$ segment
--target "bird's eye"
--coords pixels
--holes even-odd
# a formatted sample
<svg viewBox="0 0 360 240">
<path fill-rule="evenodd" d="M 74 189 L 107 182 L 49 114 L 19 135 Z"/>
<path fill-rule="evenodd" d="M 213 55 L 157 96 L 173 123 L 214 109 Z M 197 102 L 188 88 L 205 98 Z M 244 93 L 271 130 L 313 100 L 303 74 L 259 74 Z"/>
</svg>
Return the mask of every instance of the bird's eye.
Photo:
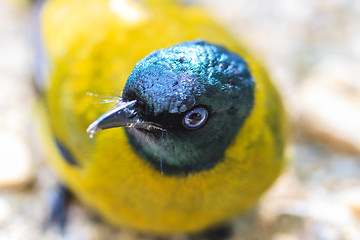
<svg viewBox="0 0 360 240">
<path fill-rule="evenodd" d="M 206 121 L 208 116 L 208 112 L 205 108 L 199 107 L 188 112 L 183 119 L 183 125 L 188 129 L 194 130 L 199 128 L 204 125 Z"/>
</svg>

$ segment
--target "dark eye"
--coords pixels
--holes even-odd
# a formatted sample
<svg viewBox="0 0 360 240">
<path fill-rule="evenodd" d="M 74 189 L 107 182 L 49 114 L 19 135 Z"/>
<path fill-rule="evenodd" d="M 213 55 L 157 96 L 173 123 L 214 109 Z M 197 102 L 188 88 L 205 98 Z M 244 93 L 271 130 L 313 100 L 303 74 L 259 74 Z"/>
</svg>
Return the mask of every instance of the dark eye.
<svg viewBox="0 0 360 240">
<path fill-rule="evenodd" d="M 205 108 L 199 107 L 188 112 L 183 119 L 183 125 L 188 129 L 194 130 L 199 128 L 200 127 L 205 124 L 206 121 L 208 116 L 208 112 Z"/>
</svg>

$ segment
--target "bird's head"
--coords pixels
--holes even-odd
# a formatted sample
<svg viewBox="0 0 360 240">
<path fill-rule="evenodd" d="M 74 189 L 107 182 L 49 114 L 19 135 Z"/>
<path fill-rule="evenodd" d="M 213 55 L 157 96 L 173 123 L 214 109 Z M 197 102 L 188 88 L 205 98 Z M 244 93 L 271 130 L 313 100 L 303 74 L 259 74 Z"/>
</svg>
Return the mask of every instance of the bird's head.
<svg viewBox="0 0 360 240">
<path fill-rule="evenodd" d="M 222 159 L 225 150 L 229 146 L 253 108 L 254 102 L 254 82 L 246 63 L 241 57 L 220 46 L 210 44 L 204 41 L 198 40 L 179 44 L 169 48 L 155 51 L 137 63 L 129 77 L 123 90 L 121 102 L 90 125 L 87 131 L 93 134 L 100 130 L 117 127 L 126 127 L 126 132 L 133 149 L 143 158 L 152 163 L 155 168 L 164 170 L 164 173 L 171 174 L 195 172 L 211 168 Z"/>
</svg>

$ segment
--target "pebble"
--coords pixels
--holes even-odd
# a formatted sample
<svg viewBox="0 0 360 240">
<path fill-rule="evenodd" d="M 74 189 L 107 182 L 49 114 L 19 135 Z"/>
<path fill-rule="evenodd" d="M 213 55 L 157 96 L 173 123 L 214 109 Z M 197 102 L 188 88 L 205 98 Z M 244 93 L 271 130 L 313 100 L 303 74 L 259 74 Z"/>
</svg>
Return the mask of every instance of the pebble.
<svg viewBox="0 0 360 240">
<path fill-rule="evenodd" d="M 357 78 L 360 74 L 360 62 L 355 59 L 348 58 L 344 56 L 330 56 L 318 63 L 301 85 L 297 98 L 297 102 L 299 109 L 299 117 L 297 122 L 302 132 L 310 135 L 328 144 L 337 149 L 343 150 L 348 152 L 360 154 L 360 82 Z"/>
<path fill-rule="evenodd" d="M 34 171 L 29 142 L 25 141 L 27 135 L 31 127 L 30 123 L 31 101 L 31 72 L 28 42 L 26 35 L 27 24 L 26 26 L 27 15 L 22 7 L 17 8 L 12 4 L 16 1 L 10 1 L 8 2 L 0 2 L 0 15 L 2 20 L 0 22 L 0 50 L 1 54 L 0 59 L 0 112 L 1 116 L 0 121 L 0 189 L 10 187 L 14 187 L 23 186 L 29 183 L 34 177 Z"/>
<path fill-rule="evenodd" d="M 9 204 L 2 198 L 0 198 L 0 228 L 1 226 L 1 225 L 5 223 L 8 218 L 11 214 L 11 210 Z"/>
<path fill-rule="evenodd" d="M 9 131 L 4 130 L 0 130 L 0 150 L 1 154 L 0 163 L 0 189 L 10 187 L 20 187 L 29 184 L 34 178 L 34 169 L 30 150 L 28 146 L 24 140 L 19 136 Z"/>
</svg>

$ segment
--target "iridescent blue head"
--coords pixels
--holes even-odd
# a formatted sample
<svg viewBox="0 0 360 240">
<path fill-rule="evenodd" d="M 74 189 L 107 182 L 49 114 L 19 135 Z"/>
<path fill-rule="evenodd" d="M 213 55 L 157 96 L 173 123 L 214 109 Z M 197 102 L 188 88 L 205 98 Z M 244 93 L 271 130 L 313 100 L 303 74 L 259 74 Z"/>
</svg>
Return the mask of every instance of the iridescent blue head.
<svg viewBox="0 0 360 240">
<path fill-rule="evenodd" d="M 253 108 L 255 83 L 244 59 L 220 46 L 210 44 L 204 41 L 197 40 L 179 44 L 169 48 L 156 51 L 138 62 L 129 77 L 123 90 L 122 101 L 113 109 L 99 118 L 89 127 L 88 131 L 94 133 L 99 130 L 115 127 L 125 127 L 130 143 L 135 151 L 146 160 L 152 163 L 154 167 L 160 170 L 162 161 L 162 167 L 165 174 L 183 173 L 194 172 L 209 169 L 216 165 L 222 158 L 226 149 L 235 137 Z"/>
</svg>

